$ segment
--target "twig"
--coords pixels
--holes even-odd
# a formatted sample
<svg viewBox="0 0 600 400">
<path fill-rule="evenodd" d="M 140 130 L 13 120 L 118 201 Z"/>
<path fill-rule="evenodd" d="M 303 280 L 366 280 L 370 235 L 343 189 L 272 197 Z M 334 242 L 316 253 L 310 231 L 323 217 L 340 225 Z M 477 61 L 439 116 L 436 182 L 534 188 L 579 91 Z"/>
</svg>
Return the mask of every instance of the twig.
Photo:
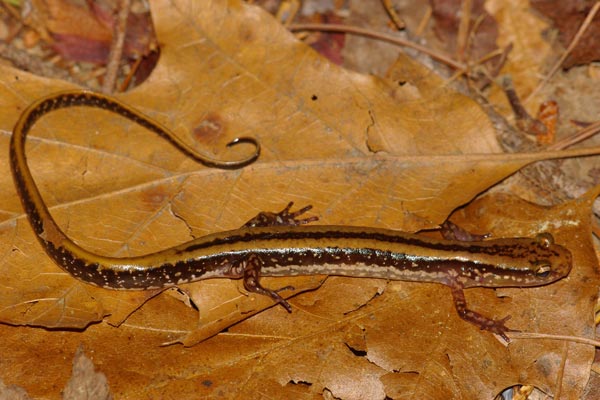
<svg viewBox="0 0 600 400">
<path fill-rule="evenodd" d="M 432 10 L 433 12 L 431 5 L 428 4 L 426 7 L 426 10 L 417 27 L 414 33 L 416 37 L 420 37 L 423 33 L 430 20 L 432 15 Z"/>
<path fill-rule="evenodd" d="M 116 80 L 121 60 L 126 33 L 127 25 L 127 21 L 131 4 L 131 0 L 121 0 L 119 3 L 119 10 L 116 23 L 113 32 L 113 39 L 111 49 L 108 60 L 106 73 L 102 88 L 102 92 L 108 94 L 112 93 Z"/>
<path fill-rule="evenodd" d="M 143 58 L 141 57 L 137 57 L 133 63 L 129 72 L 123 79 L 123 80 L 119 86 L 118 91 L 121 92 L 125 92 L 129 87 L 139 67 L 143 60 Z"/>
<path fill-rule="evenodd" d="M 573 145 L 589 138 L 600 132 L 600 121 L 598 121 L 580 130 L 574 134 L 555 143 L 547 147 L 547 150 L 560 150 L 569 147 Z"/>
<path fill-rule="evenodd" d="M 527 111 L 523 106 L 514 88 L 511 77 L 509 75 L 505 75 L 501 80 L 501 84 L 500 85 L 504 91 L 515 116 L 517 127 L 526 133 L 537 135 L 546 133 L 546 128 L 542 122 L 535 118 L 531 117 Z"/>
<path fill-rule="evenodd" d="M 564 341 L 577 343 L 584 344 L 596 347 L 600 347 L 600 341 L 592 339 L 582 337 L 563 335 L 557 335 L 537 333 L 515 332 L 510 332 L 510 339 L 545 339 L 560 340 Z"/>
<path fill-rule="evenodd" d="M 472 0 L 462 0 L 461 3 L 461 8 L 460 13 L 461 17 L 459 23 L 457 35 L 457 39 L 456 56 L 461 60 L 466 60 L 465 53 L 466 53 L 469 40 L 469 33 L 471 16 L 472 6 Z"/>
<path fill-rule="evenodd" d="M 392 3 L 391 5 L 391 0 L 382 0 L 382 4 L 388 14 L 398 30 L 401 30 L 405 29 L 405 24 L 403 20 L 398 16 L 394 9 Z"/>
<path fill-rule="evenodd" d="M 288 27 L 292 31 L 312 30 L 336 32 L 355 34 L 381 40 L 392 43 L 397 45 L 411 48 L 428 55 L 433 58 L 456 69 L 463 70 L 467 69 L 466 65 L 453 59 L 448 55 L 437 52 L 405 39 L 363 28 L 348 25 L 336 24 L 326 24 L 306 23 L 304 24 L 293 24 Z"/>
<path fill-rule="evenodd" d="M 579 42 L 584 33 L 587 29 L 591 23 L 596 14 L 600 8 L 600 1 L 597 1 L 588 14 L 574 37 L 566 50 L 551 70 L 542 81 L 529 95 L 525 100 L 524 103 L 529 102 L 547 83 L 553 76 L 561 66 L 565 60 Z"/>
</svg>

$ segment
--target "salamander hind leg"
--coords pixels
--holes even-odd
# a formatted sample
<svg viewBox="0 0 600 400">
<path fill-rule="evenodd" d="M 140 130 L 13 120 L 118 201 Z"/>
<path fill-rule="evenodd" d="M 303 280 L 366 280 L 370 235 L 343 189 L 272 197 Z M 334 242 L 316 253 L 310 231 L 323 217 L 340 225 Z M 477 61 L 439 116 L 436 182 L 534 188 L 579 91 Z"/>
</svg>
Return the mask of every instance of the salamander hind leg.
<svg viewBox="0 0 600 400">
<path fill-rule="evenodd" d="M 243 227 L 251 228 L 256 227 L 281 226 L 294 226 L 307 224 L 318 220 L 318 217 L 314 216 L 303 218 L 296 218 L 313 208 L 311 205 L 306 206 L 294 212 L 290 212 L 291 207 L 293 206 L 293 202 L 289 202 L 285 208 L 279 212 L 262 212 L 257 215 L 245 223 Z"/>
<path fill-rule="evenodd" d="M 282 297 L 278 293 L 279 291 L 286 290 L 292 290 L 295 288 L 288 286 L 276 290 L 272 290 L 264 287 L 260 284 L 260 272 L 262 265 L 262 261 L 258 255 L 252 254 L 242 261 L 240 262 L 243 270 L 243 276 L 242 276 L 244 287 L 248 292 L 255 293 L 267 296 L 273 299 L 275 303 L 283 306 L 288 312 L 292 311 L 291 305 Z"/>
<path fill-rule="evenodd" d="M 510 340 L 506 334 L 508 332 L 519 332 L 505 326 L 506 321 L 510 320 L 510 315 L 504 318 L 499 320 L 492 319 L 469 309 L 467 306 L 464 294 L 463 289 L 459 283 L 455 282 L 449 285 L 452 291 L 455 307 L 459 315 L 462 319 L 475 325 L 481 329 L 486 330 L 499 335 L 508 342 L 510 342 Z"/>
</svg>

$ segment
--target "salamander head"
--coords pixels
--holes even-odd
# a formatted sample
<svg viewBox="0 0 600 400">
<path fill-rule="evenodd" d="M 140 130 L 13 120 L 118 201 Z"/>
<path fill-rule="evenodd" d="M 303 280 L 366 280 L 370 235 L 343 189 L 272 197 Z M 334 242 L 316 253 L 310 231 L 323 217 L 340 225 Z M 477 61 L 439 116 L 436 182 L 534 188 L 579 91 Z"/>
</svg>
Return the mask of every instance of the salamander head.
<svg viewBox="0 0 600 400">
<path fill-rule="evenodd" d="M 552 236 L 548 233 L 541 233 L 536 236 L 535 241 L 531 246 L 533 250 L 530 260 L 532 272 L 530 276 L 531 284 L 522 286 L 537 286 L 536 281 L 541 285 L 561 279 L 568 275 L 572 267 L 572 255 L 570 251 L 561 245 L 555 244 Z"/>
<path fill-rule="evenodd" d="M 498 287 L 523 287 L 542 286 L 566 277 L 572 268 L 572 255 L 570 251 L 561 245 L 555 244 L 552 235 L 546 233 L 542 233 L 533 238 L 502 239 L 489 241 L 491 245 L 488 250 L 489 260 L 496 260 L 489 264 L 483 265 L 467 277 L 463 283 L 463 287 L 475 286 Z"/>
</svg>

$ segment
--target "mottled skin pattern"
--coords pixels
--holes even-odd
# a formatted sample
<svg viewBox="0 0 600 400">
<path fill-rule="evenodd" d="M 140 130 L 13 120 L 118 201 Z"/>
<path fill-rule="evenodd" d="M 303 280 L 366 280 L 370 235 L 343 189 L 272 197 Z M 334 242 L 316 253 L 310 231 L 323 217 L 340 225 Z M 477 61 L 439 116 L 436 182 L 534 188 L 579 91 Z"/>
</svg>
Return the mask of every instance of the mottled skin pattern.
<svg viewBox="0 0 600 400">
<path fill-rule="evenodd" d="M 185 154 L 208 166 L 223 168 L 239 168 L 252 162 L 258 157 L 260 149 L 256 140 L 245 138 L 231 143 L 247 142 L 255 145 L 255 153 L 248 158 L 238 161 L 220 161 L 200 156 L 161 125 L 135 110 L 111 98 L 89 92 L 74 91 L 60 93 L 40 100 L 26 109 L 14 128 L 10 146 L 10 164 L 18 194 L 37 238 L 50 257 L 62 268 L 76 278 L 90 284 L 110 289 L 133 290 L 160 288 L 216 277 L 241 278 L 247 290 L 269 296 L 291 312 L 289 303 L 277 291 L 265 288 L 260 283 L 260 276 L 284 276 L 321 274 L 441 283 L 450 287 L 458 314 L 464 319 L 483 329 L 499 334 L 508 341 L 506 319 L 494 320 L 468 309 L 462 289 L 475 286 L 494 287 L 527 287 L 544 285 L 565 277 L 571 269 L 571 254 L 567 249 L 554 243 L 550 234 L 542 234 L 534 238 L 514 238 L 468 242 L 452 240 L 438 240 L 386 229 L 340 226 L 301 226 L 318 219 L 314 217 L 300 218 L 311 206 L 290 213 L 292 203 L 278 213 L 262 212 L 239 229 L 212 234 L 165 250 L 141 256 L 119 258 L 102 256 L 83 249 L 65 235 L 50 214 L 28 168 L 25 152 L 26 137 L 33 124 L 44 114 L 60 108 L 83 106 L 101 108 L 118 114 L 137 123 L 164 138 Z"/>
</svg>

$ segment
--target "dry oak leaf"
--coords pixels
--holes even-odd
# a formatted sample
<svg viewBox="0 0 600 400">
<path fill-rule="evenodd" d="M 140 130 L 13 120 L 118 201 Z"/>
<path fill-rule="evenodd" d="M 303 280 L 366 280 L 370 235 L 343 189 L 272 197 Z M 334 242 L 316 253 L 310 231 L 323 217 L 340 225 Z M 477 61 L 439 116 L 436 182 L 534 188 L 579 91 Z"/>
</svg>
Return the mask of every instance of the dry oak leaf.
<svg viewBox="0 0 600 400">
<path fill-rule="evenodd" d="M 526 163 L 545 157 L 541 154 L 514 156 L 499 155 L 492 128 L 484 113 L 469 98 L 445 89 L 432 90 L 430 82 L 399 87 L 392 83 L 343 70 L 327 62 L 287 32 L 260 9 L 233 3 L 153 2 L 156 29 L 163 46 L 159 64 L 148 82 L 120 98 L 161 121 L 202 151 L 219 150 L 218 157 L 241 157 L 245 148 L 229 154 L 221 149 L 235 136 L 257 136 L 263 147 L 261 160 L 253 166 L 235 172 L 204 169 L 158 139 L 105 111 L 86 109 L 60 110 L 45 117 L 33 130 L 28 151 L 32 169 L 50 208 L 67 233 L 90 251 L 118 256 L 145 253 L 178 244 L 209 232 L 236 228 L 261 210 L 277 210 L 290 200 L 314 204 L 324 223 L 375 225 L 405 230 L 435 227 L 456 207 Z M 13 190 L 7 190 L 3 199 L 5 218 L 2 229 L 7 257 L 2 264 L 7 290 L 0 308 L 0 318 L 6 323 L 61 327 L 83 327 L 110 314 L 110 323 L 118 324 L 155 292 L 120 294 L 79 284 L 51 263 L 35 242 Z M 47 80 L 4 68 L 2 126 L 8 134 L 20 110 L 36 98 L 69 87 L 64 82 Z M 272 304 L 269 299 L 236 295 L 251 302 L 241 308 L 246 316 Z M 2 176 L 4 187 L 13 187 L 8 171 Z M 302 290 L 315 285 L 311 278 L 304 288 L 297 279 L 294 286 Z M 7 147 L 9 134 L 2 141 Z"/>
<path fill-rule="evenodd" d="M 559 56 L 555 55 L 556 47 L 548 43 L 546 33 L 550 27 L 549 22 L 531 8 L 530 3 L 526 0 L 520 0 L 508 2 L 500 0 L 486 1 L 486 9 L 498 23 L 499 36 L 497 43 L 500 48 L 505 48 L 511 44 L 512 49 L 502 69 L 502 73 L 511 76 L 520 96 L 524 98 L 534 90 L 540 81 L 540 71 L 548 70 L 548 60 Z M 508 103 L 504 91 L 498 86 L 492 84 L 489 97 L 491 103 L 504 105 L 497 109 L 509 119 L 513 117 L 510 112 L 511 108 Z M 529 111 L 533 116 L 538 109 L 533 108 L 547 99 L 539 94 L 538 97 L 525 104 Z"/>
<path fill-rule="evenodd" d="M 434 91 L 429 82 L 410 82 L 406 85 L 353 73 L 332 65 L 298 41 L 260 9 L 234 1 L 190 2 L 152 2 L 156 31 L 162 46 L 160 64 L 146 83 L 119 98 L 161 121 L 202 152 L 219 151 L 218 157 L 234 158 L 244 155 L 244 147 L 225 153 L 225 144 L 237 136 L 256 136 L 264 148 L 258 163 L 238 171 L 209 170 L 192 162 L 157 138 L 106 112 L 88 109 L 59 111 L 43 119 L 32 133 L 28 150 L 30 163 L 51 210 L 67 234 L 89 250 L 108 255 L 133 255 L 158 250 L 210 232 L 238 227 L 261 210 L 278 210 L 290 200 L 300 204 L 313 203 L 323 223 L 366 225 L 412 230 L 437 226 L 456 207 L 529 162 L 562 154 L 500 155 L 489 120 L 469 98 L 445 90 Z M 351 352 L 339 337 L 353 331 L 353 347 L 369 349 L 370 329 L 385 330 L 387 321 L 402 321 L 402 337 L 416 341 L 399 348 L 416 349 L 425 337 L 440 354 L 460 348 L 460 360 L 472 366 L 471 351 L 464 351 L 464 339 L 504 368 L 508 362 L 516 367 L 504 376 L 498 370 L 470 390 L 459 382 L 448 393 L 497 392 L 506 384 L 520 382 L 518 362 L 531 365 L 497 343 L 493 337 L 458 319 L 444 286 L 413 283 L 386 283 L 380 280 L 328 278 L 321 290 L 293 299 L 296 312 L 289 315 L 278 307 L 235 326 L 207 342 L 179 352 L 173 361 L 201 355 L 206 365 L 191 373 L 185 365 L 169 365 L 180 378 L 147 388 L 150 372 L 134 382 L 121 370 L 122 356 L 107 353 L 115 370 L 106 373 L 110 383 L 128 380 L 134 390 L 156 397 L 173 387 L 175 393 L 198 391 L 198 377 L 202 375 L 206 395 L 231 392 L 241 397 L 256 392 L 258 382 L 264 383 L 264 392 L 292 393 L 308 381 L 312 386 L 301 389 L 312 395 L 326 389 L 343 398 L 378 398 L 391 389 L 380 377 L 392 379 L 406 368 L 375 365 Z M 105 326 L 95 326 L 81 334 L 82 338 L 116 334 L 124 347 L 134 345 L 140 353 L 167 340 L 193 344 L 271 305 L 270 299 L 241 294 L 237 283 L 224 280 L 196 283 L 182 287 L 209 320 L 218 322 L 206 334 L 194 329 L 191 309 L 164 294 L 146 303 L 155 293 L 125 293 L 94 288 L 76 281 L 53 264 L 40 249 L 24 217 L 14 190 L 6 190 L 0 198 L 4 213 L 0 228 L 3 257 L 0 267 L 0 317 L 5 323 L 79 328 L 110 314 L 109 321 L 121 325 L 118 334 Z M 63 82 L 44 80 L 2 66 L 0 122 L 4 134 L 0 146 L 7 148 L 11 129 L 20 110 L 39 97 L 69 87 Z M 513 299 L 497 299 L 491 289 L 469 291 L 472 306 L 490 315 L 513 314 L 515 327 L 531 326 L 532 330 L 551 329 L 553 321 L 517 319 Z M 555 233 L 560 243 L 566 241 L 560 219 L 542 230 L 546 209 L 531 223 L 519 214 L 504 236 L 530 235 L 545 229 Z M 321 278 L 303 280 L 265 279 L 270 288 L 292 284 L 300 290 L 317 286 Z M 426 372 L 439 379 L 449 374 L 454 357 L 437 366 L 421 365 L 418 380 Z M 173 350 L 165 349 L 158 355 L 138 354 L 135 361 L 141 365 L 163 365 Z M 551 296 L 560 285 L 508 293 L 551 293 L 524 296 L 532 298 Z M 554 374 L 533 381 L 551 393 Z M 233 292 L 229 300 L 205 295 L 213 285 L 216 293 Z M 577 222 L 588 218 L 589 202 L 579 206 Z M 354 375 L 325 368 L 344 364 Z M 248 383 L 243 387 L 232 385 L 227 375 Z M 11 188 L 10 173 L 6 170 L 2 187 Z M 428 388 L 411 385 L 413 396 Z M 587 352 L 572 367 L 587 362 Z M 251 376 L 263 374 L 271 377 L 256 380 Z M 370 306 L 383 313 L 371 316 Z M 440 92 L 447 108 L 440 107 Z M 298 347 L 304 356 L 294 357 Z M 399 334 L 397 325 L 388 332 Z"/>
<path fill-rule="evenodd" d="M 81 344 L 92 354 L 97 369 L 105 374 L 116 398 L 259 398 L 268 394 L 271 398 L 315 397 L 328 390 L 335 398 L 354 399 L 412 398 L 451 399 L 489 398 L 506 387 L 518 383 L 529 383 L 552 395 L 559 389 L 568 398 L 580 398 L 594 355 L 593 346 L 551 339 L 523 340 L 515 338 L 507 349 L 490 335 L 457 318 L 448 289 L 442 285 L 362 279 L 331 278 L 318 290 L 293 299 L 294 312 L 289 314 L 277 307 L 230 327 L 227 331 L 193 347 L 160 346 L 167 335 L 182 332 L 193 319 L 174 298 L 152 299 L 117 329 L 104 324 L 93 325 L 83 332 L 46 330 L 0 325 L 3 346 L 0 367 L 5 381 L 19 384 L 33 396 L 50 397 L 53 388 L 62 387 L 70 375 L 70 360 Z M 487 196 L 470 205 L 455 216 L 455 221 L 469 223 L 498 236 L 531 235 L 541 230 L 552 231 L 557 241 L 574 251 L 574 269 L 568 278 L 541 288 L 468 289 L 465 294 L 472 307 L 495 317 L 511 315 L 510 327 L 524 331 L 593 337 L 593 311 L 598 283 L 597 260 L 591 245 L 590 206 L 600 191 L 600 186 L 580 199 L 554 208 L 536 206 L 507 195 Z M 379 294 L 368 300 L 359 299 L 361 285 L 379 283 Z"/>
</svg>

